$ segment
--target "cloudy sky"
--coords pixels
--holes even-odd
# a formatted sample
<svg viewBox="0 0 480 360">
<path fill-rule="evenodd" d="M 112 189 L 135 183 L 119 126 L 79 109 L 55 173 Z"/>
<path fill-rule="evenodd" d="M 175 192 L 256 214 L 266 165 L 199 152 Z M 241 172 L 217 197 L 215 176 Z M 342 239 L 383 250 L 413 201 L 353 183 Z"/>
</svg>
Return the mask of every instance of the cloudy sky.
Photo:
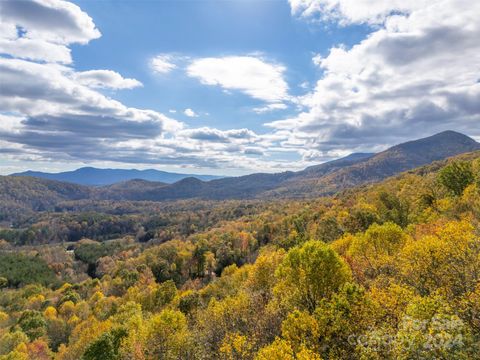
<svg viewBox="0 0 480 360">
<path fill-rule="evenodd" d="M 298 169 L 356 152 L 377 151 L 403 141 L 430 135 L 448 129 L 460 131 L 480 140 L 480 2 L 468 0 L 277 0 L 119 1 L 1 0 L 0 8 L 0 174 L 29 169 L 59 171 L 85 166 L 133 168 L 154 168 L 180 172 L 234 175 L 261 171 L 272 172 Z"/>
</svg>

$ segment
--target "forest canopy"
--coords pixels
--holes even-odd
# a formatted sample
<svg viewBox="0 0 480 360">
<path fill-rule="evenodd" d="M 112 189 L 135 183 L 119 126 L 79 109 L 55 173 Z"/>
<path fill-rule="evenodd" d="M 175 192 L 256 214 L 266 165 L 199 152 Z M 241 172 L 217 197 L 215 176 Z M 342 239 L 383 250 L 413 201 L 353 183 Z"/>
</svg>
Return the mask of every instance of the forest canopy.
<svg viewBox="0 0 480 360">
<path fill-rule="evenodd" d="M 480 159 L 477 154 L 469 154 L 427 166 L 378 183 L 347 190 L 334 196 L 308 200 L 181 202 L 161 205 L 146 203 L 70 202 L 68 211 L 37 214 L 20 228 L 2 229 L 0 246 L 0 359 L 143 359 L 464 359 L 475 358 L 480 350 Z"/>
</svg>

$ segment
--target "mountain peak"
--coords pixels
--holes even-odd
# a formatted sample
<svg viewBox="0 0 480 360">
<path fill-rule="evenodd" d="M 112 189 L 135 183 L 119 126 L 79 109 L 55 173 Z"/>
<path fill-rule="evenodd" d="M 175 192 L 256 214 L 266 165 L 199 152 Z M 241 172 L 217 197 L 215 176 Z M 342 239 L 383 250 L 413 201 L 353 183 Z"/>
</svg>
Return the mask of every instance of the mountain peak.
<svg viewBox="0 0 480 360">
<path fill-rule="evenodd" d="M 472 139 L 466 135 L 456 131 L 452 130 L 446 130 L 439 133 L 432 135 L 432 137 L 439 136 L 454 136 L 458 137 L 467 138 L 472 140 L 474 139 Z"/>
<path fill-rule="evenodd" d="M 480 144 L 473 139 L 461 133 L 450 130 L 448 130 L 433 135 L 431 136 L 399 144 L 385 151 L 399 151 L 412 153 L 416 156 L 431 156 L 427 160 L 432 161 L 446 157 L 456 155 L 461 153 L 474 151 L 480 149 Z"/>
<path fill-rule="evenodd" d="M 173 184 L 177 185 L 188 186 L 193 186 L 198 185 L 203 183 L 204 182 L 195 177 L 190 176 L 182 179 L 175 183 Z"/>
</svg>

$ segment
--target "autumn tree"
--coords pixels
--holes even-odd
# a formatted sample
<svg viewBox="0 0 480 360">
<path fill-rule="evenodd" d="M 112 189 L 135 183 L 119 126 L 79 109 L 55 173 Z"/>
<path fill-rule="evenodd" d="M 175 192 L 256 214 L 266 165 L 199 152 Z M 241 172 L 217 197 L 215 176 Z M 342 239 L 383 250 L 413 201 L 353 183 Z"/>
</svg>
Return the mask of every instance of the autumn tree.
<svg viewBox="0 0 480 360">
<path fill-rule="evenodd" d="M 185 358 L 188 353 L 188 342 L 189 334 L 187 325 L 187 321 L 183 313 L 175 310 L 168 310 L 166 309 L 155 315 L 148 321 L 147 326 L 146 344 L 145 346 L 147 359 L 172 359 Z"/>
<path fill-rule="evenodd" d="M 382 225 L 374 224 L 363 234 L 357 234 L 351 241 L 348 249 L 347 254 L 355 263 L 355 270 L 360 278 L 372 279 L 381 274 L 391 274 L 394 270 L 394 261 L 396 256 L 407 240 L 407 237 L 400 226 L 393 223 L 388 222 Z"/>
<path fill-rule="evenodd" d="M 349 268 L 334 250 L 329 246 L 319 241 L 309 241 L 302 245 L 292 248 L 286 255 L 276 272 L 278 283 L 275 288 L 275 294 L 281 301 L 293 307 L 297 306 L 312 313 L 321 300 L 329 297 L 338 290 L 340 286 L 351 279 L 351 273 Z"/>
<path fill-rule="evenodd" d="M 81 360 L 115 360 L 119 359 L 119 349 L 122 339 L 127 336 L 127 330 L 123 328 L 117 328 L 109 331 L 100 336 L 97 340 L 91 343 L 87 348 Z"/>
<path fill-rule="evenodd" d="M 472 168 L 471 163 L 462 161 L 455 161 L 448 165 L 443 168 L 440 172 L 438 177 L 441 184 L 447 189 L 455 196 L 460 196 L 468 185 L 472 184 L 475 180 L 474 174 Z"/>
</svg>

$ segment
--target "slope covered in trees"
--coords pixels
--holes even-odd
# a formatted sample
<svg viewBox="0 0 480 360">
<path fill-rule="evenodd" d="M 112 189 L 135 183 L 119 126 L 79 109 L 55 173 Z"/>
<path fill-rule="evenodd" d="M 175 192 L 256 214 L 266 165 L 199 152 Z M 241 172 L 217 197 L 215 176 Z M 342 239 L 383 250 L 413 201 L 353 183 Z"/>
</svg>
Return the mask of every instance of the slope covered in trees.
<svg viewBox="0 0 480 360">
<path fill-rule="evenodd" d="M 102 216 L 120 216 L 142 226 L 134 233 L 104 242 L 83 239 L 79 242 L 53 245 L 15 246 L 6 241 L 0 241 L 1 256 L 22 256 L 27 275 L 29 267 L 44 261 L 57 277 L 17 283 L 6 280 L 10 274 L 0 271 L 0 359 L 376 359 L 474 359 L 480 351 L 480 153 L 470 153 L 413 170 L 382 182 L 347 190 L 334 196 L 302 201 L 283 200 L 268 202 L 171 203 L 147 210 L 151 203 L 114 208 L 114 203 L 68 203 L 73 216 L 86 216 L 79 209 L 89 208 L 91 216 L 77 222 L 94 235 Z M 54 214 L 43 215 L 44 231 L 61 230 L 64 219 Z"/>
</svg>

